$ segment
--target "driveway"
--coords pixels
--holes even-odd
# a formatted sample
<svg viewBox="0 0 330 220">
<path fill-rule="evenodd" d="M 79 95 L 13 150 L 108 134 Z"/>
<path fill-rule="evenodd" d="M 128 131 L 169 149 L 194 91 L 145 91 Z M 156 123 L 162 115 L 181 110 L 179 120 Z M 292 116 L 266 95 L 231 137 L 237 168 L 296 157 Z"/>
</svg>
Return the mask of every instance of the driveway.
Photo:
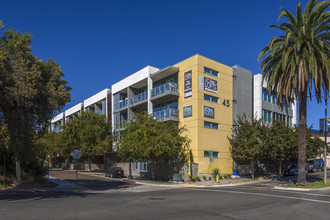
<svg viewBox="0 0 330 220">
<path fill-rule="evenodd" d="M 82 187 L 87 188 L 92 190 L 96 190 L 103 191 L 101 190 L 121 189 L 134 187 L 137 185 L 130 183 L 121 181 L 121 179 L 108 178 L 95 176 L 79 173 L 77 175 L 77 181 L 76 178 L 76 172 L 74 171 L 50 171 L 50 176 L 76 184 Z"/>
</svg>

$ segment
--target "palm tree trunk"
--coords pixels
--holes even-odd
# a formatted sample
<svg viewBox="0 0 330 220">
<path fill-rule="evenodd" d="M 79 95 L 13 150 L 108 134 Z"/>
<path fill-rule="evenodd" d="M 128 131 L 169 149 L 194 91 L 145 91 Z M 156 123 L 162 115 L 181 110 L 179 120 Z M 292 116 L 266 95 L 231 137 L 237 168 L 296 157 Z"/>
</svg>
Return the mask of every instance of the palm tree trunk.
<svg viewBox="0 0 330 220">
<path fill-rule="evenodd" d="M 298 168 L 297 185 L 306 185 L 306 175 L 305 171 L 306 159 L 306 131 L 307 111 L 307 92 L 306 85 L 304 91 L 301 91 L 300 95 L 299 96 L 299 115 L 298 136 Z"/>
</svg>

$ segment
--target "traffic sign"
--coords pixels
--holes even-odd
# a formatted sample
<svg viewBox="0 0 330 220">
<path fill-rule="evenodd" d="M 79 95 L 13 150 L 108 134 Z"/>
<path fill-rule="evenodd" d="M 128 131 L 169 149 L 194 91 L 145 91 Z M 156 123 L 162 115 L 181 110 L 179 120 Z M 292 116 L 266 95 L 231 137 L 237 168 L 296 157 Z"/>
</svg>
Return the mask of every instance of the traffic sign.
<svg viewBox="0 0 330 220">
<path fill-rule="evenodd" d="M 79 160 L 81 156 L 81 152 L 78 150 L 74 150 L 72 153 L 72 157 L 77 160 L 78 158 Z"/>
</svg>

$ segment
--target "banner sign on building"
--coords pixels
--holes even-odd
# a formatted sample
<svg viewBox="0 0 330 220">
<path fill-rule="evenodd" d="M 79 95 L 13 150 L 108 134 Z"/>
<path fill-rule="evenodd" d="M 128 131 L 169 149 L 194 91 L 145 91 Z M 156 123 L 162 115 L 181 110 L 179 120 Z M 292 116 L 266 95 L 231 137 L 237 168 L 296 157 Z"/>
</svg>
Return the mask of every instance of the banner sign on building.
<svg viewBox="0 0 330 220">
<path fill-rule="evenodd" d="M 213 107 L 205 106 L 204 107 L 204 117 L 213 118 L 214 118 L 214 108 Z"/>
<path fill-rule="evenodd" d="M 203 76 L 200 76 L 200 89 L 202 89 L 210 92 L 217 93 L 217 81 Z"/>
<path fill-rule="evenodd" d="M 183 108 L 183 115 L 184 119 L 186 117 L 191 117 L 192 115 L 192 105 L 188 106 L 187 106 Z"/>
<path fill-rule="evenodd" d="M 187 98 L 192 96 L 192 71 L 189 71 L 184 74 L 184 97 Z"/>
</svg>

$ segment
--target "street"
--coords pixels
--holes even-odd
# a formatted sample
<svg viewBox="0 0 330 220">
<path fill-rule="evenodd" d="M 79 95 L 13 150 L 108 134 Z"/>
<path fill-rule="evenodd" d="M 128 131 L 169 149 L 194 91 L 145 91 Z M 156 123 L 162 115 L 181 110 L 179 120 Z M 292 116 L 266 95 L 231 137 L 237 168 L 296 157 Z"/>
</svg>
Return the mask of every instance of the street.
<svg viewBox="0 0 330 220">
<path fill-rule="evenodd" d="M 130 187 L 125 190 L 115 190 L 105 193 L 45 193 L 38 194 L 30 193 L 0 193 L 0 219 L 329 219 L 330 195 L 330 189 L 308 192 L 288 191 L 274 190 L 272 183 L 266 183 L 255 184 L 236 186 L 216 187 L 208 188 L 176 188 L 159 190 L 159 187 L 143 186 Z"/>
</svg>

